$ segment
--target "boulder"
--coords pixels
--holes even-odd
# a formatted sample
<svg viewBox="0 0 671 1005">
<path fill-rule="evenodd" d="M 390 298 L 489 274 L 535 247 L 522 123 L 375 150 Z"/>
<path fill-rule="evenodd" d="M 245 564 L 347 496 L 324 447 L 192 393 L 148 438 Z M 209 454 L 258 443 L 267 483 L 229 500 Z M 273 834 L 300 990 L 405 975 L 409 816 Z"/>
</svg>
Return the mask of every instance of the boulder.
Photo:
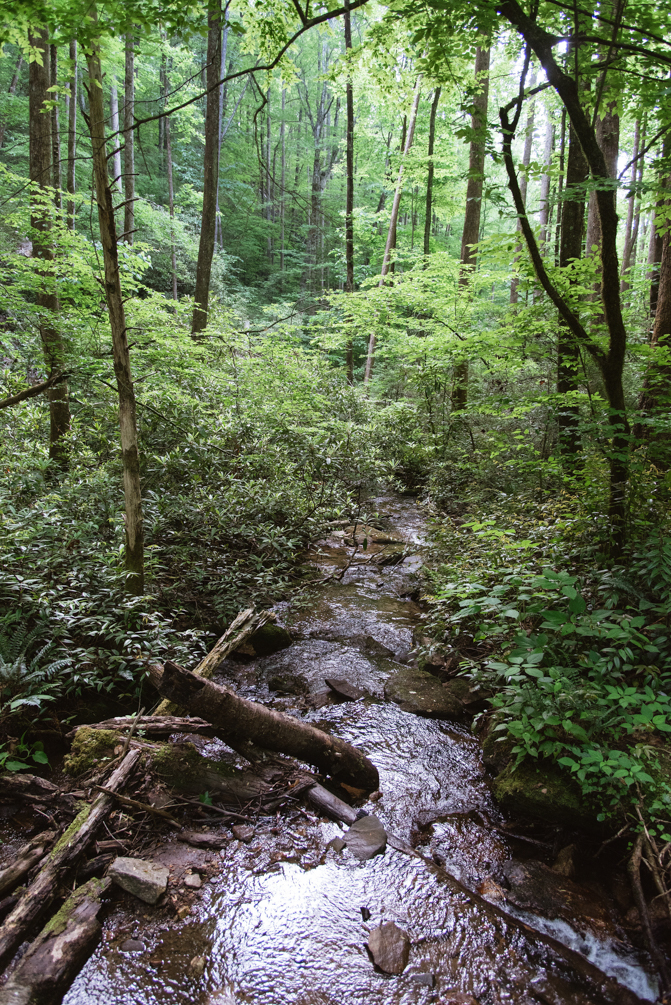
<svg viewBox="0 0 671 1005">
<path fill-rule="evenodd" d="M 412 667 L 404 667 L 385 682 L 385 697 L 397 704 L 405 711 L 425 717 L 447 719 L 461 719 L 464 715 L 464 704 L 442 686 L 436 678 L 429 673 Z"/>
<path fill-rule="evenodd" d="M 581 886 L 567 877 L 559 875 L 542 862 L 534 860 L 517 861 L 509 860 L 503 864 L 502 871 L 510 887 L 505 896 L 508 902 L 523 910 L 527 910 L 549 919 L 559 918 L 580 929 L 588 928 L 598 937 L 616 937 L 615 921 L 605 900 L 592 889 Z"/>
<path fill-rule="evenodd" d="M 111 866 L 108 875 L 115 883 L 127 892 L 150 904 L 154 904 L 166 890 L 169 876 L 169 871 L 165 866 L 146 860 L 118 857 Z"/>
<path fill-rule="evenodd" d="M 350 701 L 355 701 L 365 696 L 366 692 L 362 689 L 352 684 L 348 680 L 328 678 L 324 681 L 330 688 L 340 696 Z"/>
<path fill-rule="evenodd" d="M 535 817 L 546 822 L 562 825 L 570 829 L 583 828 L 601 832 L 604 828 L 596 820 L 598 810 L 592 809 L 575 782 L 566 774 L 549 762 L 537 762 L 527 759 L 516 768 L 512 763 L 507 765 L 491 784 L 494 797 L 504 810 L 518 815 Z"/>
<path fill-rule="evenodd" d="M 381 822 L 375 815 L 371 814 L 356 820 L 343 836 L 344 841 L 348 848 L 359 861 L 366 861 L 385 849 L 387 841 L 387 834 Z"/>
<path fill-rule="evenodd" d="M 71 776 L 83 775 L 96 767 L 102 766 L 113 758 L 115 747 L 123 741 L 119 733 L 112 730 L 98 729 L 88 726 L 82 726 L 77 729 L 72 745 L 71 753 L 65 756 L 63 764 L 64 771 Z"/>
<path fill-rule="evenodd" d="M 392 922 L 387 922 L 370 932 L 367 945 L 374 962 L 379 969 L 389 974 L 401 974 L 405 968 L 408 962 L 410 947 L 410 940 L 406 932 L 399 928 Z"/>
<path fill-rule="evenodd" d="M 230 655 L 234 661 L 237 655 L 254 658 L 268 656 L 292 645 L 292 637 L 286 629 L 270 621 L 261 627 Z"/>
</svg>

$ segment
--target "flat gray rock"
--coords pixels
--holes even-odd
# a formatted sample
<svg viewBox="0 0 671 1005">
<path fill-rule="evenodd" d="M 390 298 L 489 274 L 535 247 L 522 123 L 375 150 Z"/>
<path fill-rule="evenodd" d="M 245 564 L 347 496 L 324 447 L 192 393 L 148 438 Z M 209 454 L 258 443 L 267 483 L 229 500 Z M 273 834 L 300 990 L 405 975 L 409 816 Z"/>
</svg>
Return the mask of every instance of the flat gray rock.
<svg viewBox="0 0 671 1005">
<path fill-rule="evenodd" d="M 329 678 L 324 680 L 328 686 L 339 695 L 350 701 L 355 701 L 365 696 L 366 692 L 362 689 L 352 684 L 346 680 Z"/>
<path fill-rule="evenodd" d="M 344 841 L 348 848 L 357 859 L 361 861 L 368 860 L 385 849 L 387 842 L 387 834 L 381 822 L 376 816 L 371 814 L 356 820 L 343 836 Z"/>
<path fill-rule="evenodd" d="M 368 940 L 368 948 L 375 963 L 383 972 L 391 974 L 401 974 L 407 965 L 410 948 L 410 940 L 406 932 L 397 927 L 394 922 L 387 922 L 370 932 Z"/>
<path fill-rule="evenodd" d="M 398 671 L 385 682 L 385 697 L 397 704 L 405 711 L 431 718 L 454 719 L 462 718 L 464 710 L 462 702 L 441 685 L 439 681 L 430 673 L 412 667 L 408 667 Z"/>
<path fill-rule="evenodd" d="M 111 866 L 108 875 L 121 888 L 149 904 L 154 904 L 166 890 L 169 876 L 169 871 L 165 866 L 146 860 L 118 857 Z"/>
<path fill-rule="evenodd" d="M 137 952 L 144 951 L 145 945 L 142 941 L 130 938 L 124 941 L 119 948 L 121 952 Z"/>
</svg>

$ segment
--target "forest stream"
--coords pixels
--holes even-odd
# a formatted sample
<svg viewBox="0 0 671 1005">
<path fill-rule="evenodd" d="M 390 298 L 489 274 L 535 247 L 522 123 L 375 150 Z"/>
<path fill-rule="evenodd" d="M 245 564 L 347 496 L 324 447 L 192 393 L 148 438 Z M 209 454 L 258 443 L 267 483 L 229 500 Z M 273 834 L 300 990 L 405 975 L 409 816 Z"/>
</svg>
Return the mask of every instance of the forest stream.
<svg viewBox="0 0 671 1005">
<path fill-rule="evenodd" d="M 490 795 L 479 742 L 466 726 L 415 715 L 384 699 L 384 683 L 406 663 L 423 613 L 416 600 L 426 529 L 422 512 L 410 498 L 387 496 L 374 500 L 388 540 L 354 551 L 339 530 L 313 548 L 312 561 L 323 576 L 345 572 L 276 611 L 295 642 L 281 652 L 246 663 L 227 661 L 221 679 L 249 698 L 299 713 L 362 748 L 379 769 L 381 797 L 363 804 L 401 844 L 409 844 L 423 857 L 414 857 L 391 847 L 367 861 L 358 861 L 336 840 L 346 829 L 300 802 L 274 816 L 258 816 L 246 841 L 231 840 L 221 852 L 204 853 L 174 839 L 159 846 L 154 858 L 170 866 L 172 884 L 197 867 L 205 882 L 193 895 L 189 914 L 178 921 L 129 897 L 115 902 L 104 923 L 102 940 L 65 997 L 65 1005 L 162 1005 L 166 1003 L 289 1005 L 417 1005 L 458 1002 L 575 1005 L 619 1000 L 610 988 L 599 998 L 582 976 L 533 935 L 534 927 L 572 947 L 642 1000 L 656 999 L 656 983 L 642 955 L 628 945 L 616 918 L 594 887 L 575 884 L 576 902 L 589 905 L 575 923 L 537 916 L 509 903 L 507 876 L 516 860 L 523 869 L 532 856 L 552 865 L 552 856 L 504 834 L 506 822 Z M 391 920 L 409 935 L 409 961 L 402 974 L 393 977 L 375 968 L 365 946 L 370 930 Z M 533 927 L 526 929 L 489 912 L 448 879 L 447 873 Z M 345 679 L 366 694 L 357 700 L 342 700 L 326 689 L 325 678 Z M 370 557 L 390 547 L 389 540 L 402 539 L 404 557 L 389 565 L 372 564 Z M 193 738 L 203 752 L 233 759 L 221 741 Z"/>
</svg>

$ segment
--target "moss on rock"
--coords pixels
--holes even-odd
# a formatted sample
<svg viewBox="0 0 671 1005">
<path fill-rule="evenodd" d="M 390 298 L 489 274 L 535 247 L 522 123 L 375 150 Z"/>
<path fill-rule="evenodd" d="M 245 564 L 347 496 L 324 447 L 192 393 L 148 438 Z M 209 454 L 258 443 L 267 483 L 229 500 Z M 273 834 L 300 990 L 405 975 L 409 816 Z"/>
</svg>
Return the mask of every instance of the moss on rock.
<svg viewBox="0 0 671 1005">
<path fill-rule="evenodd" d="M 537 763 L 527 759 L 515 769 L 509 763 L 494 780 L 492 787 L 494 796 L 503 809 L 512 813 L 532 817 L 571 828 L 583 828 L 593 830 L 602 830 L 603 826 L 596 821 L 597 810 L 593 808 L 570 777 L 548 762 Z"/>
<path fill-rule="evenodd" d="M 64 771 L 71 776 L 78 776 L 86 773 L 98 766 L 101 761 L 108 760 L 113 756 L 114 749 L 121 740 L 120 734 L 112 730 L 96 729 L 87 726 L 83 726 L 78 729 L 73 741 L 71 753 L 64 758 Z"/>
<path fill-rule="evenodd" d="M 175 744 L 164 744 L 152 754 L 152 765 L 156 773 L 169 787 L 181 792 L 193 794 L 201 794 L 205 792 L 226 794 L 235 798 L 247 799 L 257 797 L 269 788 L 259 777 L 249 772 L 242 771 L 224 762 L 202 756 L 191 742 L 182 742 Z"/>
</svg>

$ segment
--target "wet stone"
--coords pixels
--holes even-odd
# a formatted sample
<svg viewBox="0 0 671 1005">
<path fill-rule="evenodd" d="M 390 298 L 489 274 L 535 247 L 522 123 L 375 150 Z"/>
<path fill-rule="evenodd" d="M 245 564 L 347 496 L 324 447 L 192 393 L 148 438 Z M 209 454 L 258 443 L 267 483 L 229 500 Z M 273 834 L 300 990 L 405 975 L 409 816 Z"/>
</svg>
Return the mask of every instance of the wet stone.
<svg viewBox="0 0 671 1005">
<path fill-rule="evenodd" d="M 345 680 L 329 678 L 324 680 L 328 686 L 339 695 L 350 701 L 355 701 L 365 696 L 366 692 L 362 689 Z"/>
<path fill-rule="evenodd" d="M 165 866 L 146 860 L 118 857 L 111 866 L 108 874 L 115 883 L 127 892 L 150 904 L 154 904 L 165 891 L 167 887 L 169 872 Z"/>
<path fill-rule="evenodd" d="M 124 941 L 119 948 L 121 952 L 127 953 L 144 951 L 145 945 L 142 941 L 131 938 Z"/>
<path fill-rule="evenodd" d="M 339 837 L 335 837 L 328 842 L 327 847 L 331 848 L 338 853 L 342 851 L 345 847 L 346 843 L 343 839 Z"/>
<path fill-rule="evenodd" d="M 254 828 L 252 826 L 245 824 L 240 824 L 236 825 L 233 825 L 231 829 L 233 835 L 236 839 L 245 843 L 249 843 L 253 839 L 255 832 Z"/>
<path fill-rule="evenodd" d="M 368 940 L 368 948 L 376 966 L 387 974 L 401 974 L 407 965 L 410 948 L 410 940 L 406 932 L 399 928 L 392 922 L 388 922 L 371 931 Z"/>
<path fill-rule="evenodd" d="M 447 690 L 442 687 L 440 683 L 432 674 L 408 666 L 395 674 L 385 682 L 385 697 L 397 704 L 405 711 L 415 714 L 432 718 L 459 719 L 463 717 L 464 709 L 463 703 Z"/>
<path fill-rule="evenodd" d="M 434 975 L 431 973 L 419 973 L 411 976 L 410 980 L 417 985 L 433 988 L 435 983 Z"/>
<path fill-rule="evenodd" d="M 344 835 L 344 841 L 351 853 L 360 861 L 366 861 L 384 850 L 387 843 L 387 834 L 382 824 L 376 816 L 371 814 L 356 820 Z"/>
<path fill-rule="evenodd" d="M 186 876 L 184 880 L 184 885 L 191 889 L 200 889 L 202 886 L 202 881 L 200 875 L 197 873 L 193 873 Z"/>
<path fill-rule="evenodd" d="M 199 978 L 203 976 L 206 965 L 206 959 L 202 956 L 199 956 L 192 958 L 189 964 L 189 974 L 193 977 Z"/>
</svg>

